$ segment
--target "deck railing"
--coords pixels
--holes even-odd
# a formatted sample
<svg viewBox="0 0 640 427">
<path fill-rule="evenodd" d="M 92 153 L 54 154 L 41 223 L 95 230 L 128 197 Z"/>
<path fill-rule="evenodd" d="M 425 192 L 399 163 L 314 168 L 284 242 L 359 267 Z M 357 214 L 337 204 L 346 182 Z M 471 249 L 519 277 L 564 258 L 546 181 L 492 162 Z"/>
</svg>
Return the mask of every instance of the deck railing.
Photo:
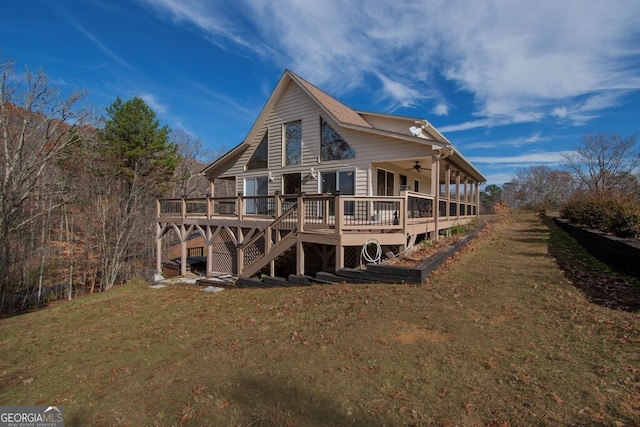
<svg viewBox="0 0 640 427">
<path fill-rule="evenodd" d="M 400 196 L 305 195 L 281 195 L 164 199 L 157 199 L 157 218 L 197 218 L 212 219 L 217 217 L 234 218 L 241 220 L 262 219 L 275 219 L 297 203 L 296 215 L 301 226 L 308 229 L 335 229 L 337 233 L 350 230 L 378 229 L 401 230 L 407 224 L 427 223 L 434 220 L 435 200 L 433 196 L 404 190 Z M 455 198 L 439 198 L 438 211 L 440 219 L 475 216 L 477 212 L 477 206 L 473 203 Z"/>
</svg>

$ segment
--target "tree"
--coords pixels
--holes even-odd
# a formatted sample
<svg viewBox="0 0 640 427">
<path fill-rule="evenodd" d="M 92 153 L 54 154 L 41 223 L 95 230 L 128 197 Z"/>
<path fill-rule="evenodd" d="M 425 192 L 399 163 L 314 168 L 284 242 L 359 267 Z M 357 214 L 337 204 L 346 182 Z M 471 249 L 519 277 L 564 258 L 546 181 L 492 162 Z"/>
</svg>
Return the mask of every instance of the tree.
<svg viewBox="0 0 640 427">
<path fill-rule="evenodd" d="M 565 167 L 589 190 L 594 192 L 613 191 L 624 191 L 628 179 L 636 173 L 640 164 L 640 150 L 636 149 L 637 132 L 629 136 L 624 136 L 618 133 L 602 132 L 594 134 L 588 132 L 583 138 L 581 143 L 574 152 L 563 155 Z"/>
<path fill-rule="evenodd" d="M 489 213 L 494 205 L 501 200 L 502 190 L 500 186 L 493 184 L 486 186 L 484 190 L 480 194 L 481 208 L 483 213 Z"/>
<path fill-rule="evenodd" d="M 108 109 L 104 127 L 98 134 L 100 148 L 92 160 L 92 180 L 87 194 L 96 215 L 99 245 L 101 289 L 108 289 L 123 281 L 144 265 L 140 260 L 150 253 L 149 236 L 152 232 L 155 213 L 155 198 L 162 195 L 169 189 L 171 179 L 179 160 L 176 146 L 169 142 L 169 130 L 167 126 L 160 126 L 154 111 L 140 98 L 136 97 L 124 103 L 119 97 Z M 123 271 L 126 263 L 129 267 L 130 273 Z"/>
<path fill-rule="evenodd" d="M 504 186 L 502 190 L 502 197 L 509 206 L 526 208 L 531 209 L 545 209 L 557 210 L 565 201 L 569 199 L 575 190 L 575 186 L 573 178 L 568 172 L 560 170 L 552 169 L 544 165 L 538 165 L 529 167 L 521 170 L 513 177 L 512 181 Z"/>
<path fill-rule="evenodd" d="M 20 282 L 10 271 L 13 239 L 22 228 L 49 213 L 59 205 L 52 197 L 65 191 L 64 187 L 45 179 L 46 175 L 65 154 L 68 148 L 80 140 L 79 133 L 89 112 L 79 105 L 84 95 L 76 92 L 65 98 L 57 89 L 50 86 L 46 75 L 43 71 L 33 72 L 27 68 L 23 76 L 16 76 L 13 62 L 5 61 L 0 66 L 0 224 L 0 296 L 3 302 L 9 283 Z M 37 210 L 29 206 L 29 202 L 39 198 Z"/>
<path fill-rule="evenodd" d="M 202 197 L 209 192 L 209 181 L 200 173 L 206 165 L 205 162 L 211 159 L 213 155 L 210 151 L 204 148 L 200 139 L 189 134 L 183 130 L 178 130 L 171 133 L 171 139 L 176 146 L 180 157 L 180 161 L 177 166 L 174 179 L 176 184 L 174 191 L 174 197 Z"/>
</svg>

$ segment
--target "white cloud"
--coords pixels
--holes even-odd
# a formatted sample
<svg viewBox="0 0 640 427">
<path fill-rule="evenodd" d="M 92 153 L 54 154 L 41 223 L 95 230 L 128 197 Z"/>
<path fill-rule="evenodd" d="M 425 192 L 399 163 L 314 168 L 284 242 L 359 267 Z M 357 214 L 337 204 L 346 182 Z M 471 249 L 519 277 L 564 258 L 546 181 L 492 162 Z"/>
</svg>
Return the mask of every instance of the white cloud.
<svg viewBox="0 0 640 427">
<path fill-rule="evenodd" d="M 435 115 L 440 116 L 446 116 L 448 115 L 449 107 L 446 103 L 439 103 L 434 107 L 433 112 Z"/>
<path fill-rule="evenodd" d="M 554 118 L 579 124 L 598 116 L 602 109 L 616 104 L 627 92 L 640 89 L 640 77 L 637 73 L 640 5 L 637 0 L 595 0 L 585 3 L 581 0 L 547 0 L 525 3 L 514 0 L 499 2 L 470 2 L 463 0 L 438 0 L 426 3 L 422 0 L 351 2 L 332 0 L 317 2 L 294 0 L 238 0 L 234 3 L 223 0 L 139 0 L 149 2 L 176 22 L 189 23 L 202 31 L 207 39 L 219 46 L 270 61 L 283 68 L 288 67 L 318 86 L 337 94 L 363 84 L 371 76 L 376 77 L 391 105 L 412 106 L 436 97 L 426 95 L 437 89 L 438 81 L 444 77 L 473 96 L 478 120 L 446 127 L 443 131 L 451 132 L 482 127 L 539 121 Z M 444 114 L 447 110 L 440 101 L 432 107 L 436 114 Z"/>
<path fill-rule="evenodd" d="M 68 19 L 76 29 L 84 35 L 88 39 L 94 44 L 104 53 L 113 60 L 125 67 L 131 70 L 134 68 L 127 62 L 121 58 L 105 45 L 90 32 L 83 27 L 72 19 L 68 17 Z"/>
<path fill-rule="evenodd" d="M 139 95 L 145 102 L 147 104 L 158 114 L 164 114 L 168 112 L 168 107 L 164 104 L 159 101 L 155 95 L 148 93 L 143 93 Z"/>
</svg>

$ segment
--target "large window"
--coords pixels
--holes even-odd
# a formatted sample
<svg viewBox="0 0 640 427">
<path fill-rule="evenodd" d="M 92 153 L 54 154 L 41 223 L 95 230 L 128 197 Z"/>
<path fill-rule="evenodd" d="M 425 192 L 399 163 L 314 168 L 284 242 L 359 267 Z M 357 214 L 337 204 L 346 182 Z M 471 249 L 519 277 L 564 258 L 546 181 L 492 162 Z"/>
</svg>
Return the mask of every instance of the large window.
<svg viewBox="0 0 640 427">
<path fill-rule="evenodd" d="M 394 179 L 395 175 L 393 172 L 387 171 L 383 169 L 378 169 L 377 174 L 377 196 L 394 196 Z"/>
<path fill-rule="evenodd" d="M 324 161 L 338 160 L 355 158 L 355 152 L 351 147 L 338 133 L 334 131 L 324 119 L 321 119 L 321 160 Z"/>
<path fill-rule="evenodd" d="M 254 152 L 249 160 L 246 165 L 246 170 L 268 168 L 268 135 L 269 134 L 265 133 L 264 137 L 258 145 Z"/>
<path fill-rule="evenodd" d="M 297 165 L 302 163 L 302 133 L 301 120 L 284 124 L 285 132 L 285 142 L 284 140 L 285 148 L 285 165 Z"/>
</svg>

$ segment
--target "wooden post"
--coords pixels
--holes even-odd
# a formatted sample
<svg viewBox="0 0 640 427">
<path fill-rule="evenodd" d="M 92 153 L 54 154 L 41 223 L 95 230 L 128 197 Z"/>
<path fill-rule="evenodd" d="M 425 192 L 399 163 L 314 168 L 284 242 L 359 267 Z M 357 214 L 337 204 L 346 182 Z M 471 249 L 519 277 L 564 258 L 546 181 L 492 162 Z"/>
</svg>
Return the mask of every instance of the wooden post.
<svg viewBox="0 0 640 427">
<path fill-rule="evenodd" d="M 458 219 L 460 216 L 460 174 L 458 171 L 456 174 L 456 199 L 457 203 L 456 216 Z"/>
<path fill-rule="evenodd" d="M 237 197 L 237 203 L 236 201 L 237 209 L 237 216 L 238 220 L 242 220 L 243 218 L 244 206 L 243 199 L 241 193 L 239 193 Z"/>
<path fill-rule="evenodd" d="M 280 195 L 276 194 L 275 196 L 274 194 L 275 208 L 275 218 L 279 218 L 282 214 L 282 199 Z"/>
<path fill-rule="evenodd" d="M 211 225 L 205 225 L 204 228 L 205 235 L 203 237 L 205 241 L 206 247 L 206 267 L 205 276 L 209 278 L 209 274 L 213 269 L 213 257 L 212 259 L 213 243 L 212 236 L 213 234 Z"/>
<path fill-rule="evenodd" d="M 338 194 L 334 199 L 335 229 L 336 234 L 340 235 L 344 224 L 343 202 Z M 328 211 L 327 214 L 328 216 Z"/>
<path fill-rule="evenodd" d="M 186 228 L 183 223 L 180 227 L 180 232 L 181 258 L 180 275 L 185 276 L 186 274 L 187 254 L 187 250 L 186 246 L 187 235 L 186 237 L 187 232 Z"/>
<path fill-rule="evenodd" d="M 156 223 L 156 270 L 157 274 L 162 274 L 162 255 L 161 251 L 162 247 L 162 236 L 160 235 L 162 231 L 162 228 L 159 223 Z"/>
<path fill-rule="evenodd" d="M 445 178 L 445 216 L 448 217 L 450 216 L 451 190 L 450 186 L 451 180 L 451 171 L 450 166 L 446 165 Z"/>
<path fill-rule="evenodd" d="M 237 276 L 240 277 L 243 271 L 244 267 L 244 250 L 242 246 L 237 247 Z"/>
<path fill-rule="evenodd" d="M 435 159 L 434 165 L 435 163 L 434 171 L 436 182 L 436 187 L 434 203 L 434 241 L 438 240 L 439 232 L 439 224 L 440 210 L 439 206 L 440 198 L 440 178 L 439 180 L 440 172 L 440 161 L 436 156 Z"/>
<path fill-rule="evenodd" d="M 296 274 L 299 275 L 304 275 L 305 256 L 304 251 L 304 245 L 302 241 L 298 235 L 296 246 L 297 244 L 297 257 Z"/>
<path fill-rule="evenodd" d="M 344 268 L 344 246 L 340 245 L 336 245 L 335 250 L 335 267 L 336 271 L 337 271 Z"/>
<path fill-rule="evenodd" d="M 480 214 L 480 189 L 479 191 L 480 184 L 478 181 L 476 184 L 476 195 L 475 193 L 476 201 L 476 218 L 479 218 Z"/>
<path fill-rule="evenodd" d="M 209 181 L 209 192 L 210 198 L 207 199 L 207 212 L 208 218 L 212 218 L 215 213 L 215 208 L 213 199 L 215 196 L 215 191 L 214 180 Z"/>
<path fill-rule="evenodd" d="M 298 205 L 297 209 L 298 211 L 297 222 L 297 226 L 298 232 L 300 232 L 304 231 L 305 215 L 305 208 L 304 199 L 301 194 L 298 198 Z"/>
</svg>

